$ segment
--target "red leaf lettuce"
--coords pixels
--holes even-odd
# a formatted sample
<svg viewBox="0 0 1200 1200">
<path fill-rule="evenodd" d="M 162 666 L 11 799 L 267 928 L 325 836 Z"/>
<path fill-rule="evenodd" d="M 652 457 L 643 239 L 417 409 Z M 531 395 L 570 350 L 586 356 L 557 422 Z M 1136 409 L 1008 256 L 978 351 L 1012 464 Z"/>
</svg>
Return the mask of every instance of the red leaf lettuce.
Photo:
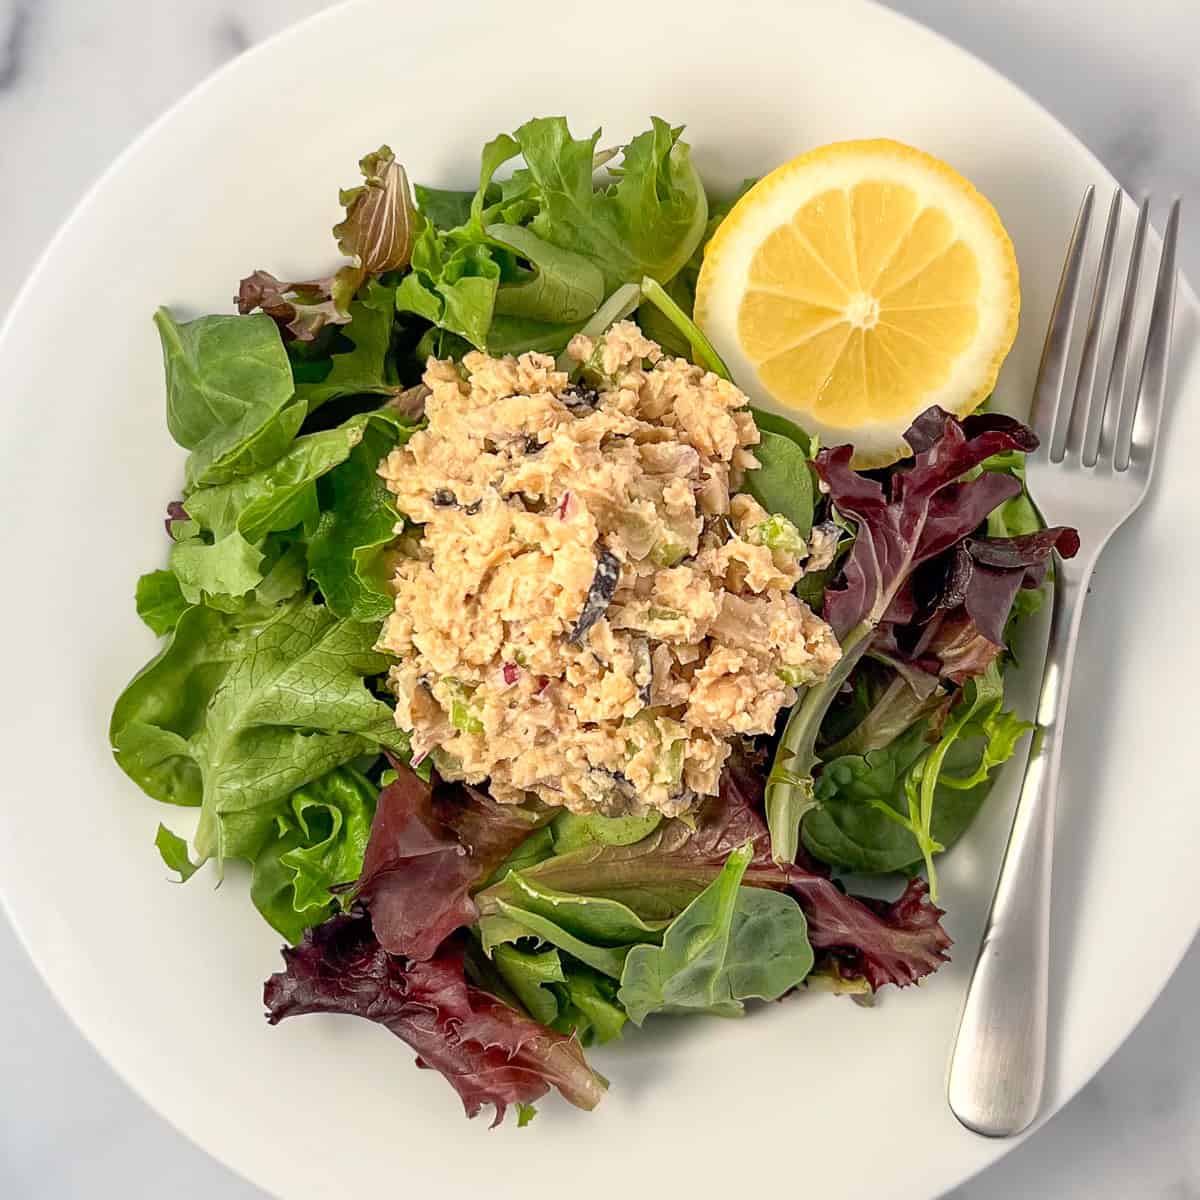
<svg viewBox="0 0 1200 1200">
<path fill-rule="evenodd" d="M 379 1023 L 416 1050 L 418 1066 L 439 1071 L 458 1093 L 470 1118 L 488 1104 L 495 1106 L 495 1125 L 502 1121 L 508 1104 L 527 1105 L 541 1098 L 553 1085 L 572 1105 L 594 1109 L 608 1084 L 587 1065 L 578 1041 L 547 1029 L 466 982 L 462 949 L 449 945 L 428 962 L 411 962 L 388 954 L 376 939 L 369 916 L 360 911 L 335 917 L 307 931 L 301 946 L 284 949 L 285 970 L 270 977 L 263 988 L 269 1023 L 305 1013 L 345 1013 Z"/>
</svg>

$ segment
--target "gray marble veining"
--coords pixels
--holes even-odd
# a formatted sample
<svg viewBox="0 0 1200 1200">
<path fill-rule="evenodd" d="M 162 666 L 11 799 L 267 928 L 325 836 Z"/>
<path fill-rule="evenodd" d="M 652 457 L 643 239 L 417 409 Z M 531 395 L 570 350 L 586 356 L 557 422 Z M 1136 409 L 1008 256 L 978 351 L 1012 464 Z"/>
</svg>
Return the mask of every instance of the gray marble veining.
<svg viewBox="0 0 1200 1200">
<path fill-rule="evenodd" d="M 283 26 L 328 5 L 321 0 L 0 0 L 0 212 L 0 296 L 9 297 L 83 189 L 134 135 L 211 69 Z M 1184 268 L 1195 281 L 1200 274 L 1200 80 L 1194 65 L 1200 45 L 1200 9 L 1194 0 L 1003 0 L 892 0 L 892 6 L 946 34 L 1007 74 L 1074 130 L 1133 192 L 1185 196 Z M 201 1153 L 148 1109 L 86 1044 L 54 1004 L 7 925 L 0 918 L 0 979 L 4 979 L 0 1056 L 0 1198 L 18 1200 L 114 1200 L 169 1192 L 176 1200 L 262 1200 L 262 1193 Z M 1200 991 L 1200 947 L 1194 947 L 1144 1022 L 1104 1069 L 1044 1131 L 946 1200 L 1200 1200 L 1200 1039 L 1196 1035 L 1196 998 Z M 1137 901 L 1124 889 L 1113 902 Z"/>
<path fill-rule="evenodd" d="M 6 19 L 0 39 L 0 92 L 15 86 L 19 81 L 23 64 L 27 37 L 31 16 L 32 0 L 11 0 L 5 15 Z"/>
</svg>

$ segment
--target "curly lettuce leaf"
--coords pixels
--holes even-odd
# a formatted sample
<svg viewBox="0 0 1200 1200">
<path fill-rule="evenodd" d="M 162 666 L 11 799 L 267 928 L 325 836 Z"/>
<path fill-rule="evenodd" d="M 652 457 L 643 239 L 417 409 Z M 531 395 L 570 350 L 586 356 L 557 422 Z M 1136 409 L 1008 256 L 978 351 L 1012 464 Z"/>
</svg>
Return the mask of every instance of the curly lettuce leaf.
<svg viewBox="0 0 1200 1200">
<path fill-rule="evenodd" d="M 476 348 L 485 348 L 493 317 L 496 293 L 500 280 L 500 268 L 486 245 L 478 241 L 456 244 L 428 224 L 419 235 L 414 246 L 411 271 L 402 280 L 394 292 L 397 311 L 413 313 L 450 332 L 463 338 Z"/>
<path fill-rule="evenodd" d="M 666 929 L 661 945 L 635 945 L 626 958 L 618 998 L 630 1019 L 639 1025 L 653 1012 L 701 1011 L 721 1015 L 740 1015 L 745 998 L 776 999 L 802 982 L 813 966 L 814 954 L 808 941 L 805 917 L 796 901 L 782 892 L 739 887 L 754 853 L 750 843 L 732 852 L 720 873 Z"/>
<path fill-rule="evenodd" d="M 525 160 L 528 176 L 537 189 L 539 210 L 529 223 L 534 233 L 546 241 L 589 257 L 604 273 L 607 292 L 625 283 L 640 281 L 645 275 L 665 284 L 683 269 L 703 237 L 708 217 L 707 198 L 686 144 L 679 140 L 683 127 L 672 127 L 658 118 L 624 148 L 620 166 L 608 165 L 615 182 L 597 190 L 594 184 L 594 163 L 600 131 L 585 139 L 573 139 L 564 118 L 541 118 L 524 123 L 513 135 Z"/>
<path fill-rule="evenodd" d="M 546 1028 L 466 981 L 462 950 L 448 946 L 429 962 L 407 962 L 389 955 L 377 942 L 366 915 L 340 915 L 306 932 L 301 946 L 282 950 L 286 969 L 268 979 L 263 991 L 270 1024 L 302 1013 L 344 1013 L 379 1023 L 416 1050 L 418 1065 L 439 1071 L 459 1095 L 470 1118 L 492 1104 L 499 1124 L 509 1105 L 530 1105 L 554 1087 L 571 1103 L 589 1110 L 598 1104 L 608 1084 L 586 1064 L 578 1041 Z"/>
<path fill-rule="evenodd" d="M 384 672 L 388 660 L 373 649 L 379 626 L 342 620 L 301 593 L 272 609 L 251 605 L 234 614 L 196 605 L 183 614 L 165 647 L 128 685 L 114 706 L 109 736 L 119 765 L 150 795 L 170 803 L 201 806 L 201 817 L 195 843 L 200 859 L 238 857 L 253 860 L 271 839 L 287 797 L 297 789 L 357 757 L 389 748 L 404 754 L 408 739 L 396 728 L 390 707 L 372 694 L 365 681 Z"/>
<path fill-rule="evenodd" d="M 261 569 L 263 553 L 235 529 L 215 540 L 207 540 L 199 536 L 188 538 L 175 544 L 170 555 L 171 571 L 187 604 L 205 603 L 228 610 L 238 607 L 238 602 L 260 584 L 264 577 Z"/>
<path fill-rule="evenodd" d="M 254 860 L 250 892 L 252 901 L 271 926 L 294 945 L 306 929 L 327 919 L 334 912 L 334 890 L 359 878 L 375 806 L 376 788 L 364 775 L 345 765 L 294 791 L 276 818 L 276 836 Z"/>
<path fill-rule="evenodd" d="M 512 135 L 502 134 L 484 146 L 478 187 L 464 215 L 465 200 L 423 191 L 432 213 L 413 245 L 412 270 L 396 288 L 397 309 L 413 313 L 491 353 L 513 353 L 532 348 L 555 354 L 620 285 L 650 279 L 655 287 L 673 277 L 691 257 L 704 231 L 708 203 L 679 132 L 659 120 L 625 147 L 620 166 L 608 165 L 611 182 L 597 187 L 595 169 L 613 156 L 596 152 L 598 132 L 588 139 L 574 139 L 562 117 L 529 121 Z M 526 163 L 501 184 L 493 176 L 504 163 L 520 155 Z"/>
<path fill-rule="evenodd" d="M 523 949 L 511 943 L 495 947 L 492 958 L 504 981 L 531 1017 L 558 1032 L 577 1037 L 583 1046 L 610 1041 L 620 1036 L 627 1018 L 617 999 L 617 982 L 560 953 L 557 949 Z"/>
</svg>

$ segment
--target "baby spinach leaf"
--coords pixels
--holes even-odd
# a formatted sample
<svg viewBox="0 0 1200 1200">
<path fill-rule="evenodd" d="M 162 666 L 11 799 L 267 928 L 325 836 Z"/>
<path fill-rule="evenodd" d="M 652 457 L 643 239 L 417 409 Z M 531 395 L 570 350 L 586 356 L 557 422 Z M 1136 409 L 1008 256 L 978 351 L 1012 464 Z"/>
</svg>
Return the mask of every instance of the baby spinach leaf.
<svg viewBox="0 0 1200 1200">
<path fill-rule="evenodd" d="M 817 808 L 807 814 L 802 828 L 804 845 L 816 857 L 835 866 L 865 873 L 884 873 L 911 868 L 952 847 L 969 827 L 991 790 L 993 769 L 1010 758 L 1030 725 L 1002 709 L 1002 681 L 995 663 L 984 674 L 969 680 L 939 735 L 931 744 L 924 720 L 888 746 L 863 755 L 845 755 L 827 762 L 816 784 Z"/>
<path fill-rule="evenodd" d="M 249 542 L 258 542 L 270 532 L 288 529 L 317 517 L 316 480 L 346 460 L 362 439 L 370 417 L 355 417 L 337 428 L 299 437 L 283 457 L 264 469 L 229 483 L 201 489 L 189 496 L 185 502 L 188 515 L 219 540 L 237 532 Z"/>
<path fill-rule="evenodd" d="M 406 441 L 412 430 L 372 421 L 364 431 L 361 442 L 351 450 L 349 457 L 321 482 L 320 489 L 322 515 L 309 543 L 308 566 L 329 607 L 339 616 L 356 620 L 380 620 L 392 611 L 392 599 L 387 584 L 388 572 L 384 550 L 394 539 L 401 520 L 388 489 L 378 474 L 379 463 L 398 442 Z"/>
<path fill-rule="evenodd" d="M 306 413 L 304 402 L 294 400 L 289 403 L 217 462 L 206 463 L 197 453 L 189 456 L 185 469 L 185 492 L 191 492 L 202 486 L 226 483 L 270 465 L 284 454 L 299 431 Z"/>
<path fill-rule="evenodd" d="M 178 580 L 171 570 L 159 570 L 142 575 L 138 580 L 136 590 L 136 612 L 155 634 L 162 636 L 173 630 L 179 618 L 189 605 L 183 594 Z"/>
<path fill-rule="evenodd" d="M 901 819 L 907 815 L 903 781 L 911 765 L 927 750 L 925 722 L 920 722 L 889 745 L 862 755 L 845 755 L 826 762 L 816 782 L 817 807 L 806 815 L 802 829 L 804 846 L 818 859 L 846 869 L 870 874 L 894 872 L 920 861 L 921 853 L 912 834 Z M 954 815 L 939 804 L 935 810 L 935 835 L 951 837 L 946 818 Z"/>
<path fill-rule="evenodd" d="M 425 219 L 442 232 L 464 225 L 470 217 L 474 192 L 470 190 L 455 190 L 429 187 L 417 184 L 413 187 L 418 208 Z"/>
<path fill-rule="evenodd" d="M 771 411 L 755 408 L 751 408 L 756 425 L 761 432 L 767 432 L 787 438 L 796 444 L 803 452 L 806 458 L 811 459 L 817 448 L 816 439 L 789 419 Z"/>
<path fill-rule="evenodd" d="M 529 351 L 551 354 L 559 354 L 581 326 L 576 322 L 567 324 L 534 320 L 496 313 L 487 336 L 487 349 L 489 354 L 496 356 L 508 354 L 517 355 Z"/>
<path fill-rule="evenodd" d="M 749 843 L 732 852 L 721 872 L 666 929 L 661 946 L 641 945 L 629 950 L 617 995 L 629 1018 L 639 1025 L 654 1011 L 703 1011 L 721 1015 L 739 1015 L 743 1010 L 742 1000 L 749 998 L 775 999 L 800 983 L 812 968 L 814 957 L 808 938 L 805 917 L 796 901 L 782 892 L 739 887 L 754 853 Z"/>
<path fill-rule="evenodd" d="M 296 397 L 310 414 L 325 403 L 346 397 L 361 395 L 394 395 L 401 390 L 398 381 L 391 377 L 389 354 L 396 307 L 394 290 L 372 279 L 360 297 L 349 305 L 350 322 L 339 329 L 336 346 L 329 360 L 329 368 L 317 378 L 308 377 L 296 383 Z"/>
<path fill-rule="evenodd" d="M 207 316 L 181 324 L 163 307 L 154 317 L 162 345 L 167 389 L 167 421 L 172 437 L 193 454 L 188 477 L 198 483 L 227 478 L 236 464 L 245 465 L 246 447 L 286 405 L 293 395 L 292 373 L 276 324 L 265 313 L 246 316 Z"/>
<path fill-rule="evenodd" d="M 802 537 L 807 537 L 812 528 L 814 503 L 813 477 L 809 457 L 796 441 L 777 433 L 763 429 L 760 444 L 752 448 L 760 467 L 746 473 L 743 486 L 769 513 L 781 514 L 793 523 Z"/>
</svg>

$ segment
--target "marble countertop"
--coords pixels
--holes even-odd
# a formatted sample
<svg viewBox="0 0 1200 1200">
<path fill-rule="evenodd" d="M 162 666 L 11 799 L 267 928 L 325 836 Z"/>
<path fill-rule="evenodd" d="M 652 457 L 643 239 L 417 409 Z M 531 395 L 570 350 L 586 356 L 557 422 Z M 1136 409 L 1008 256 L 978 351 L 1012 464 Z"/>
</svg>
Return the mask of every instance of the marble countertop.
<svg viewBox="0 0 1200 1200">
<path fill-rule="evenodd" d="M 326 6 L 329 0 L 17 0 L 0 0 L 0 275 L 0 312 L 53 232 L 90 182 L 141 129 L 211 70 L 276 30 Z M 893 0 L 891 5 L 938 30 L 1009 75 L 1080 136 L 1133 193 L 1181 194 L 1194 206 L 1185 212 L 1184 270 L 1200 282 L 1200 78 L 1195 69 L 1200 23 L 1197 0 L 1009 0 Z M 262 1200 L 263 1194 L 202 1153 L 143 1104 L 80 1036 L 51 998 L 7 924 L 0 916 L 0 1012 L 0 1195 L 15 1200 L 104 1200 L 169 1192 L 175 1200 Z M 1091 1084 L 1038 1135 L 946 1200 L 999 1200 L 1013 1196 L 1067 1200 L 1200 1200 L 1200 1047 L 1194 1016 L 1200 985 L 1200 943 L 1192 950 L 1147 1018 Z"/>
</svg>

